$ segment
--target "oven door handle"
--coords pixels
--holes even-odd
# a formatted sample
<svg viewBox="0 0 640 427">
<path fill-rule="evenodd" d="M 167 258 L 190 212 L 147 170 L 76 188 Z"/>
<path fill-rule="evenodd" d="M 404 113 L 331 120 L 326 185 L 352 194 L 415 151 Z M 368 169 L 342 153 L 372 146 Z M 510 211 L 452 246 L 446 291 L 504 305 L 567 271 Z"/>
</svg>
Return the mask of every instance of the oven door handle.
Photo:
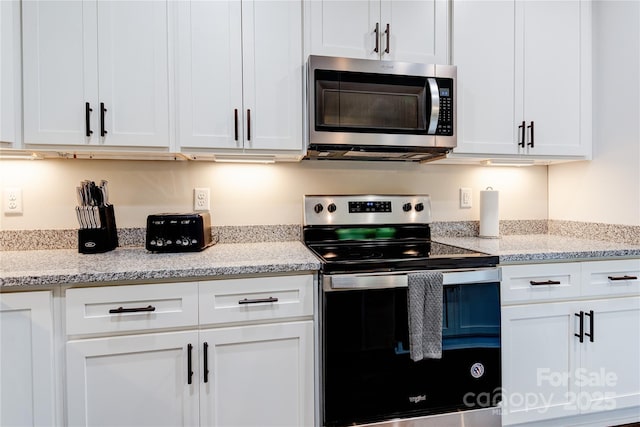
<svg viewBox="0 0 640 427">
<path fill-rule="evenodd" d="M 408 275 L 412 272 L 392 272 L 390 273 L 348 274 L 344 274 L 328 275 L 324 276 L 324 291 L 358 289 L 376 289 L 408 287 Z M 485 269 L 445 270 L 435 270 L 443 272 L 443 285 L 458 285 L 484 283 L 501 282 L 501 272 L 500 268 L 487 268 Z"/>
</svg>

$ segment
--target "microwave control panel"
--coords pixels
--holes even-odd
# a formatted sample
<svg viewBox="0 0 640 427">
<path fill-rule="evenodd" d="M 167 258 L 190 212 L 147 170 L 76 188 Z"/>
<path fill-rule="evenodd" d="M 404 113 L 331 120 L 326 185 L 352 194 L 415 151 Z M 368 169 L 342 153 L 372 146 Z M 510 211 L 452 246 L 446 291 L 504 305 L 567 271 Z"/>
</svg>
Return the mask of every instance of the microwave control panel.
<svg viewBox="0 0 640 427">
<path fill-rule="evenodd" d="M 454 132 L 454 105 L 453 80 L 446 78 L 436 78 L 439 94 L 439 108 L 438 121 L 436 131 L 436 135 L 441 135 L 452 136 Z"/>
</svg>

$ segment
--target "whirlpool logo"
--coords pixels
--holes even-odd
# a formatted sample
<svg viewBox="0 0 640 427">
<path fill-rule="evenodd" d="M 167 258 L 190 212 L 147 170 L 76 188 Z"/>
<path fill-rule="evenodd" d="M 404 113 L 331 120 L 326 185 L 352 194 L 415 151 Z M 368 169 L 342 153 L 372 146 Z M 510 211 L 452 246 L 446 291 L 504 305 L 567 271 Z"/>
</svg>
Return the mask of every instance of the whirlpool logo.
<svg viewBox="0 0 640 427">
<path fill-rule="evenodd" d="M 426 395 L 419 395 L 417 396 L 410 396 L 409 399 L 410 403 L 414 403 L 415 404 L 424 401 L 426 401 Z"/>
</svg>

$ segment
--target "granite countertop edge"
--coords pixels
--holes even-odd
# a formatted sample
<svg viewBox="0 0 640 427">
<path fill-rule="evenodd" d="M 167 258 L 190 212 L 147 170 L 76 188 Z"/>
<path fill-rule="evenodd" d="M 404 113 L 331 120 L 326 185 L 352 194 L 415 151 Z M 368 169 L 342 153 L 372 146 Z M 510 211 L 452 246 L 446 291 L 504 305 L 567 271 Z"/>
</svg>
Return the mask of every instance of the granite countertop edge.
<svg viewBox="0 0 640 427">
<path fill-rule="evenodd" d="M 474 237 L 440 237 L 432 239 L 443 243 L 498 256 L 500 264 L 510 264 L 581 261 L 590 260 L 594 261 L 624 258 L 640 258 L 640 245 L 636 245 L 618 242 L 587 239 L 545 234 L 537 234 L 533 235 L 508 235 L 493 239 Z"/>
<path fill-rule="evenodd" d="M 281 274 L 318 271 L 321 266 L 319 259 L 299 241 L 281 242 L 237 243 L 220 243 L 201 252 L 193 253 L 153 254 L 142 248 L 120 248 L 103 254 L 83 255 L 74 250 L 0 251 L 0 290 L 36 289 L 61 285 L 138 283 L 173 280 L 204 280 L 227 276 L 263 274 Z M 615 259 L 620 258 L 640 258 L 640 245 L 574 238 L 554 235 L 542 234 L 538 235 L 509 235 L 494 239 L 484 239 L 476 237 L 432 237 L 435 241 L 498 256 L 501 264 L 513 264 Z"/>
<path fill-rule="evenodd" d="M 118 248 L 114 251 L 98 254 L 80 254 L 74 250 L 9 251 L 0 253 L 0 290 L 10 290 L 52 287 L 57 285 L 137 283 L 172 280 L 180 281 L 189 279 L 202 280 L 226 276 L 265 274 L 280 274 L 318 271 L 321 266 L 320 261 L 300 242 L 279 242 L 218 244 L 201 252 L 179 253 L 152 253 L 143 248 Z"/>
</svg>

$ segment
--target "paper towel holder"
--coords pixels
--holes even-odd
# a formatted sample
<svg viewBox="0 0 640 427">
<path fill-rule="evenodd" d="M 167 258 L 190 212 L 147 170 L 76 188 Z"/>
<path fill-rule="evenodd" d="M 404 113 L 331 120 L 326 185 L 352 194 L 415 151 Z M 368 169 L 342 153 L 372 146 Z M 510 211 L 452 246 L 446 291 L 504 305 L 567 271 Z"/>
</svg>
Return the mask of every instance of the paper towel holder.
<svg viewBox="0 0 640 427">
<path fill-rule="evenodd" d="M 480 218 L 479 237 L 482 238 L 495 239 L 499 238 L 499 205 L 498 192 L 492 189 L 494 187 L 488 186 L 485 190 L 480 192 Z"/>
</svg>

